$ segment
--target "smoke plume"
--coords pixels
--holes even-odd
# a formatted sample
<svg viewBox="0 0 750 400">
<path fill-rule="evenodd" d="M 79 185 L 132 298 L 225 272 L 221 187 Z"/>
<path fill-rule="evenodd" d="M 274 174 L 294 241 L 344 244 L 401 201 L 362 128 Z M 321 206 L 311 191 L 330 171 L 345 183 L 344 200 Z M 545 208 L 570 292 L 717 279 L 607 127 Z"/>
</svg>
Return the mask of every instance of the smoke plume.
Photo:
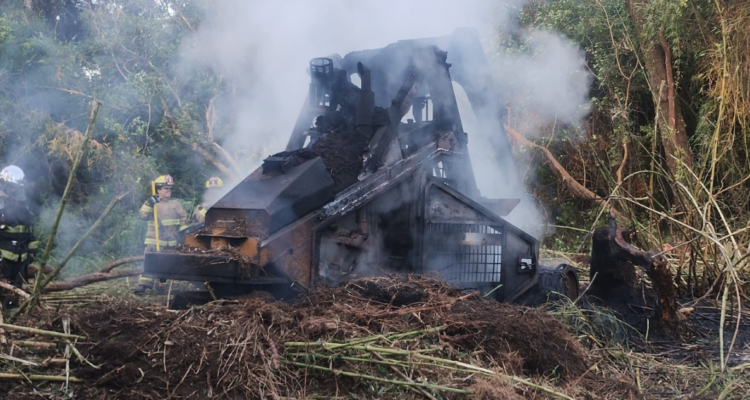
<svg viewBox="0 0 750 400">
<path fill-rule="evenodd" d="M 310 58 L 338 54 L 342 56 L 351 51 L 380 48 L 396 41 L 448 35 L 462 27 L 473 27 L 479 32 L 505 105 L 533 110 L 539 127 L 554 120 L 574 124 L 586 113 L 589 82 L 581 52 L 564 38 L 552 32 L 520 30 L 515 20 L 525 0 L 483 1 L 436 1 L 419 0 L 404 2 L 392 0 L 368 1 L 329 0 L 315 2 L 296 0 L 282 2 L 219 0 L 210 3 L 205 20 L 191 37 L 183 43 L 181 66 L 184 73 L 209 67 L 231 85 L 230 96 L 222 103 L 234 110 L 224 110 L 224 115 L 233 115 L 235 131 L 219 139 L 224 148 L 252 155 L 246 158 L 243 176 L 257 166 L 262 158 L 284 149 L 308 90 L 309 79 L 306 70 Z M 487 132 L 464 105 L 460 108 L 465 130 L 469 133 L 469 146 L 479 189 L 485 197 L 519 197 L 525 191 L 518 180 L 501 180 L 497 177 L 517 172 L 501 170 L 496 151 L 492 150 L 501 132 Z M 509 32 L 519 35 L 530 44 L 526 50 L 508 56 L 496 42 L 497 35 Z M 509 218 L 516 222 L 540 221 L 538 216 L 530 218 L 526 211 L 515 211 Z M 532 205 L 530 213 L 537 214 Z"/>
</svg>

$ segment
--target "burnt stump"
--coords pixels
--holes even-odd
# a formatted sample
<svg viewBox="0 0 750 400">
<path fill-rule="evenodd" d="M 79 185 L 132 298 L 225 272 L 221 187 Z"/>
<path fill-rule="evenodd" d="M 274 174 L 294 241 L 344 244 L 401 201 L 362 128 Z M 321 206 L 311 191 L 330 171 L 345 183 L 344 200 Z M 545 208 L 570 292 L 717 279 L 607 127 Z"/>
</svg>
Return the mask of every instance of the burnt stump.
<svg viewBox="0 0 750 400">
<path fill-rule="evenodd" d="M 653 307 L 657 326 L 663 334 L 674 337 L 681 336 L 683 324 L 677 310 L 677 289 L 667 259 L 657 251 L 644 251 L 632 246 L 630 234 L 624 232 L 618 227 L 614 216 L 609 217 L 609 226 L 596 229 L 593 234 L 590 264 L 590 273 L 591 283 L 587 293 L 600 299 L 607 305 L 619 311 L 633 303 L 639 293 L 635 268 L 637 266 L 644 270 L 651 282 L 650 298 L 655 299 L 654 304 L 648 305 Z"/>
</svg>

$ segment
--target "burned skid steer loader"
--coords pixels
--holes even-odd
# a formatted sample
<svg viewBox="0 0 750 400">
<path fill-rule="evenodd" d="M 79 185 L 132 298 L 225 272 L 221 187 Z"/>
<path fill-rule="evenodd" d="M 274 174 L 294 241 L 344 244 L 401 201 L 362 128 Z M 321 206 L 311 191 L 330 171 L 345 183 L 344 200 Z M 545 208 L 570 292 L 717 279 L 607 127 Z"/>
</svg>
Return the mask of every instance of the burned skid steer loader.
<svg viewBox="0 0 750 400">
<path fill-rule="evenodd" d="M 204 228 L 188 234 L 179 252 L 155 252 L 146 254 L 144 272 L 156 278 L 206 282 L 216 296 L 234 296 L 260 290 L 287 297 L 293 294 L 290 288 L 310 288 L 323 284 L 336 284 L 357 278 L 397 274 L 430 274 L 458 286 L 477 288 L 499 300 L 532 303 L 543 301 L 551 292 L 574 298 L 578 295 L 578 278 L 573 268 L 565 264 L 540 265 L 538 240 L 503 219 L 519 203 L 519 199 L 486 199 L 479 195 L 467 149 L 468 136 L 463 130 L 452 82 L 457 81 L 466 91 L 476 117 L 503 137 L 500 109 L 486 60 L 474 32 L 463 30 L 446 37 L 398 42 L 381 49 L 349 53 L 344 57 L 314 58 L 309 65 L 311 81 L 307 98 L 285 150 L 264 160 L 263 165 L 244 179 L 207 211 Z M 508 144 L 506 158 L 511 159 Z M 452 65 L 446 62 L 450 53 Z"/>
</svg>

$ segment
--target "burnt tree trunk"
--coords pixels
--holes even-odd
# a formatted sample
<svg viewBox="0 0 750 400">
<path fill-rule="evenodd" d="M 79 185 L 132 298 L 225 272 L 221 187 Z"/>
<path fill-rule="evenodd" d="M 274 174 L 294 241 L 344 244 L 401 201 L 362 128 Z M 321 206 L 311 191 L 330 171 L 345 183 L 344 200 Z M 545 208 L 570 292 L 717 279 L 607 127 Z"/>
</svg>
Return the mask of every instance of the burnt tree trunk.
<svg viewBox="0 0 750 400">
<path fill-rule="evenodd" d="M 651 280 L 656 300 L 654 307 L 658 328 L 663 332 L 671 336 L 680 336 L 682 329 L 681 320 L 678 314 L 676 298 L 677 290 L 666 258 L 655 251 L 642 251 L 632 246 L 629 242 L 629 238 L 617 225 L 615 218 L 610 215 L 609 226 L 596 229 L 593 235 L 590 265 L 590 276 L 592 280 L 588 293 L 599 298 L 607 304 L 618 302 L 627 305 L 637 298 L 638 292 L 635 266 L 642 268 Z"/>
</svg>

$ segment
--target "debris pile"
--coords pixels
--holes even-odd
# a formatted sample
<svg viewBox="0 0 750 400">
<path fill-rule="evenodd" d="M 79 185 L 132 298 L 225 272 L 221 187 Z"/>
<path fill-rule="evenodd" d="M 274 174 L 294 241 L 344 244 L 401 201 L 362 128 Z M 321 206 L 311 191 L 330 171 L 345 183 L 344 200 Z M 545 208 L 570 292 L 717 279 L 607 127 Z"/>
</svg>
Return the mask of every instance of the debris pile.
<svg viewBox="0 0 750 400">
<path fill-rule="evenodd" d="M 361 172 L 363 163 L 362 157 L 368 145 L 370 139 L 355 129 L 348 131 L 337 131 L 326 134 L 316 141 L 312 146 L 312 150 L 323 159 L 327 169 L 331 175 L 334 182 L 334 192 L 338 193 L 352 185 L 358 181 L 358 177 Z"/>
<path fill-rule="evenodd" d="M 221 231 L 220 235 L 226 237 L 235 237 L 239 238 L 251 236 L 256 229 L 253 224 L 244 219 L 233 217 L 231 219 L 218 221 L 210 227 L 201 229 L 196 233 L 199 235 L 213 235 L 215 231 Z"/>
<path fill-rule="evenodd" d="M 14 346 L 13 357 L 28 362 L 7 362 L 2 371 L 24 376 L 39 375 L 56 376 L 57 382 L 38 382 L 20 377 L 0 380 L 0 390 L 16 400 L 36 392 L 52 391 L 67 383 L 80 398 L 229 398 L 303 398 L 354 394 L 359 398 L 575 398 L 617 387 L 588 369 L 584 351 L 563 324 L 543 311 L 481 299 L 475 292 L 458 291 L 439 281 L 422 277 L 360 279 L 337 288 L 322 288 L 291 304 L 253 299 L 196 307 L 180 312 L 157 305 L 124 302 L 76 308 L 63 316 L 53 313 L 23 317 L 17 324 L 35 323 L 37 328 L 57 331 L 79 336 L 47 339 L 55 347 L 40 349 Z M 53 351 L 70 353 L 65 364 L 41 363 L 42 358 L 53 358 Z M 31 332 L 8 331 L 11 341 L 32 340 Z"/>
<path fill-rule="evenodd" d="M 280 170 L 287 170 L 315 157 L 321 157 L 334 183 L 333 192 L 338 193 L 357 182 L 363 166 L 363 156 L 368 146 L 370 138 L 356 130 L 335 130 L 316 138 L 311 147 L 292 151 L 287 151 L 274 154 L 265 160 L 263 176 L 256 173 L 250 176 L 257 180 L 269 179 L 278 175 Z M 279 160 L 280 166 L 276 167 L 271 166 L 269 160 Z"/>
</svg>

